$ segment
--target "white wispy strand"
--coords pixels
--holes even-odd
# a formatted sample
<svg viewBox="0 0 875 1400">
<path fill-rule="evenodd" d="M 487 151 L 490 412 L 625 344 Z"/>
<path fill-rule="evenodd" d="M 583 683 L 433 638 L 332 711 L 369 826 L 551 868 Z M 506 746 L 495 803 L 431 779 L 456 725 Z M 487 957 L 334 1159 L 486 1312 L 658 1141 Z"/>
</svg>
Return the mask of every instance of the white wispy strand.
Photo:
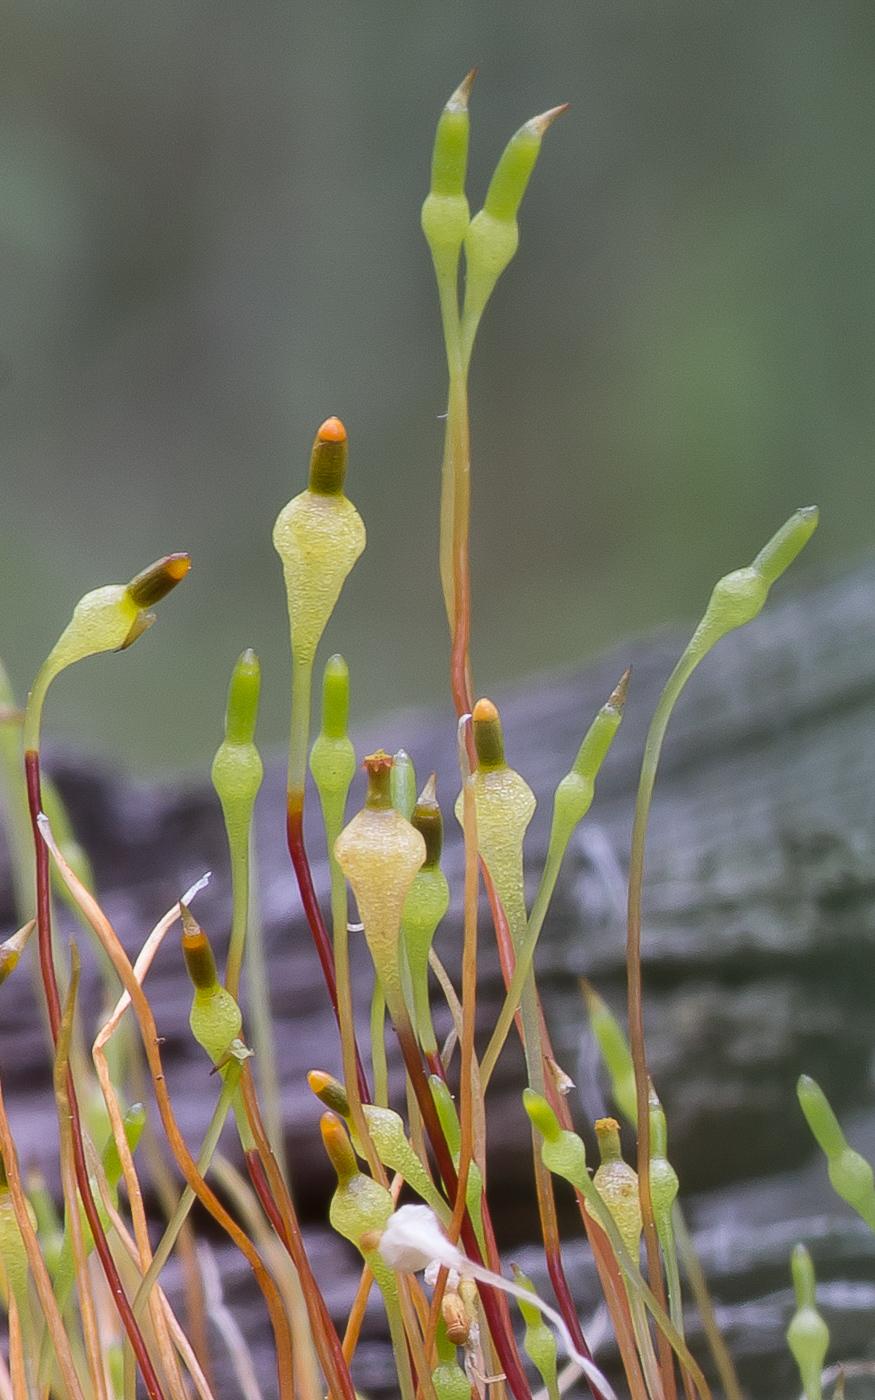
<svg viewBox="0 0 875 1400">
<path fill-rule="evenodd" d="M 434 1261 L 465 1276 L 502 1290 L 524 1302 L 536 1306 L 556 1329 L 568 1355 L 588 1378 L 596 1384 L 607 1400 L 616 1400 L 615 1392 L 599 1368 L 576 1349 L 568 1329 L 560 1314 L 537 1295 L 475 1263 L 462 1254 L 445 1236 L 433 1211 L 426 1205 L 405 1205 L 395 1211 L 382 1235 L 378 1251 L 386 1264 L 400 1272 L 418 1272 Z"/>
</svg>

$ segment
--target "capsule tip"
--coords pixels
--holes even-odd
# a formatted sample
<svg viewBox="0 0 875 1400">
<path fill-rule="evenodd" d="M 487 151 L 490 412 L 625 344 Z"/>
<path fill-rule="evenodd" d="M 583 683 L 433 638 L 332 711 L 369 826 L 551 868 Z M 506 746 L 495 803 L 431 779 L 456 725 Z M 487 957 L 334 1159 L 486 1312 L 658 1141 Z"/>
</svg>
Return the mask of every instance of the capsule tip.
<svg viewBox="0 0 875 1400">
<path fill-rule="evenodd" d="M 338 417 L 332 416 L 324 421 L 317 432 L 317 442 L 323 442 L 340 443 L 345 441 L 347 437 L 346 429 Z"/>
<path fill-rule="evenodd" d="M 475 723 L 482 722 L 493 722 L 499 719 L 498 711 L 495 705 L 487 698 L 482 698 L 475 703 L 472 714 L 472 718 Z"/>
<path fill-rule="evenodd" d="M 394 757 L 381 749 L 365 757 L 362 766 L 369 775 L 376 775 L 388 772 L 392 769 L 395 763 Z"/>
<path fill-rule="evenodd" d="M 622 712 L 625 706 L 630 678 L 632 673 L 631 665 L 624 673 L 608 700 L 607 705 L 612 710 Z"/>
<path fill-rule="evenodd" d="M 191 566 L 191 559 L 189 554 L 184 551 L 169 555 L 164 561 L 166 573 L 178 583 L 188 572 Z"/>
<path fill-rule="evenodd" d="M 475 66 L 468 73 L 447 103 L 447 108 L 452 111 L 462 111 L 466 110 L 474 80 L 478 71 Z"/>
<path fill-rule="evenodd" d="M 567 111 L 571 104 L 564 103 L 533 118 L 528 124 L 538 137 L 543 135 L 556 119 Z"/>
</svg>

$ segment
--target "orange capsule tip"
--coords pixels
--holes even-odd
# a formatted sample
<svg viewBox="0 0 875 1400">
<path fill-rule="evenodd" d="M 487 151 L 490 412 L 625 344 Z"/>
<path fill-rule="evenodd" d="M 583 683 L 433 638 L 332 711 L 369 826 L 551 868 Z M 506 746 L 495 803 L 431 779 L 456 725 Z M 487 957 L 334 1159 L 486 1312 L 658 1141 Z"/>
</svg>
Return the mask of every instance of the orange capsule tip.
<svg viewBox="0 0 875 1400">
<path fill-rule="evenodd" d="M 325 420 L 320 427 L 317 434 L 317 441 L 339 443 L 345 441 L 347 437 L 346 430 L 341 420 L 335 415 Z"/>
<path fill-rule="evenodd" d="M 499 714 L 495 705 L 488 698 L 482 698 L 475 703 L 471 718 L 476 722 L 493 722 L 499 719 Z"/>
<path fill-rule="evenodd" d="M 167 557 L 164 562 L 165 571 L 173 578 L 179 581 L 187 574 L 191 566 L 191 558 L 190 554 L 182 552 L 173 554 Z"/>
<path fill-rule="evenodd" d="M 615 1132 L 619 1132 L 620 1125 L 616 1119 L 609 1117 L 597 1119 L 595 1125 L 596 1134 L 611 1134 Z"/>
<path fill-rule="evenodd" d="M 335 1082 L 333 1076 L 323 1071 L 313 1070 L 308 1072 L 307 1078 L 309 1086 L 314 1094 L 318 1095 L 322 1091 L 329 1087 Z"/>
<path fill-rule="evenodd" d="M 365 757 L 362 766 L 370 775 L 374 775 L 390 771 L 394 767 L 395 761 L 394 757 L 381 749 Z"/>
</svg>

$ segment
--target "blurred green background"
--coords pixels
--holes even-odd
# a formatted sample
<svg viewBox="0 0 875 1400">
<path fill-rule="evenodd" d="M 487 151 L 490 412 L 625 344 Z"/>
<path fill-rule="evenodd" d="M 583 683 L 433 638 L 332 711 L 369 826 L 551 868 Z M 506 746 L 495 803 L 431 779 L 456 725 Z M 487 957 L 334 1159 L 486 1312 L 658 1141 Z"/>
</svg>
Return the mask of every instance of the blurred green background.
<svg viewBox="0 0 875 1400">
<path fill-rule="evenodd" d="M 244 646 L 255 646 L 265 671 L 261 740 L 283 741 L 289 670 L 285 606 L 269 532 L 278 509 L 303 486 L 313 431 L 332 412 L 344 418 L 352 441 L 349 491 L 367 522 L 371 545 L 351 578 L 329 640 L 352 664 L 357 716 L 445 697 L 447 639 L 436 575 L 436 513 L 445 377 L 429 258 L 418 229 L 434 123 L 454 85 L 476 63 L 469 193 L 476 209 L 504 140 L 529 116 L 564 100 L 573 107 L 549 133 L 521 215 L 522 245 L 486 316 L 473 369 L 475 683 L 479 691 L 537 669 L 575 663 L 620 634 L 698 612 L 716 575 L 745 562 L 796 505 L 818 502 L 824 513 L 807 568 L 872 543 L 875 334 L 875 11 L 870 0 L 593 0 L 244 0 L 3 0 L 4 85 L 0 94 L 0 444 L 2 477 L 0 649 L 21 697 L 80 594 L 99 583 L 125 580 L 161 553 L 186 547 L 195 557 L 190 579 L 160 610 L 158 626 L 129 653 L 88 662 L 55 686 L 46 726 L 142 772 L 206 766 L 219 738 L 228 670 Z"/>
</svg>

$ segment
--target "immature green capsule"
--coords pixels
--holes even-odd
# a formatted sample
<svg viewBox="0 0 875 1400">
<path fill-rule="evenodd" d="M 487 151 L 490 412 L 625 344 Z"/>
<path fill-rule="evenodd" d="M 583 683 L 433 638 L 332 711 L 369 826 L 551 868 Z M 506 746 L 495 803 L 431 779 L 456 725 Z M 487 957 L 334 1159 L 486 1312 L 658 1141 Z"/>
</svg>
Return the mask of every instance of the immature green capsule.
<svg viewBox="0 0 875 1400">
<path fill-rule="evenodd" d="M 563 1177 L 584 1194 L 590 1186 L 590 1179 L 587 1171 L 585 1146 L 581 1138 L 571 1131 L 562 1129 L 552 1108 L 544 1097 L 527 1088 L 523 1093 L 523 1106 L 532 1123 L 542 1135 L 542 1159 L 549 1172 Z"/>
<path fill-rule="evenodd" d="M 329 1217 L 333 1228 L 357 1247 L 369 1262 L 374 1261 L 381 1272 L 377 1249 L 380 1236 L 393 1213 L 394 1203 L 388 1190 L 359 1170 L 354 1153 L 341 1120 L 332 1111 L 322 1115 L 320 1127 L 326 1151 L 338 1177 L 338 1186 L 330 1206 Z"/>
<path fill-rule="evenodd" d="M 212 781 L 221 802 L 229 832 L 244 834 L 248 831 L 253 806 L 263 778 L 263 765 L 254 741 L 260 691 L 260 668 L 257 656 L 252 649 L 246 649 L 235 663 L 229 686 L 225 726 L 225 737 L 216 754 L 211 771 Z"/>
<path fill-rule="evenodd" d="M 426 849 L 425 861 L 415 877 L 405 900 L 402 919 L 402 931 L 412 982 L 416 1025 L 423 1047 L 430 1051 L 436 1048 L 431 1022 L 428 991 L 428 969 L 429 955 L 435 933 L 449 906 L 450 894 L 447 882 L 440 865 L 443 836 L 443 821 L 435 790 L 436 776 L 432 774 L 415 804 L 411 816 L 411 824 L 422 835 Z"/>
<path fill-rule="evenodd" d="M 581 983 L 591 1030 L 595 1038 L 610 1079 L 612 1096 L 626 1118 L 633 1126 L 636 1122 L 637 1108 L 634 1068 L 627 1040 L 620 1022 L 589 982 L 584 979 Z"/>
<path fill-rule="evenodd" d="M 342 656 L 336 654 L 327 661 L 323 674 L 321 731 L 313 745 L 308 763 L 320 797 L 329 847 L 333 847 L 342 827 L 347 795 L 357 767 L 354 747 L 347 733 L 350 698 L 350 683 L 348 666 Z"/>
<path fill-rule="evenodd" d="M 557 1344 L 553 1333 L 546 1323 L 538 1307 L 528 1303 L 518 1296 L 517 1301 L 525 1323 L 524 1349 L 538 1371 L 550 1397 L 558 1395 L 557 1384 Z M 517 1266 L 512 1264 L 514 1279 L 518 1286 L 534 1294 L 536 1290 L 533 1283 Z"/>
<path fill-rule="evenodd" d="M 815 1080 L 803 1074 L 797 1082 L 797 1095 L 810 1128 L 826 1156 L 830 1181 L 836 1193 L 852 1207 L 875 1232 L 875 1178 L 872 1167 L 862 1155 L 851 1148 L 825 1095 Z"/>
<path fill-rule="evenodd" d="M 807 1400 L 821 1400 L 822 1394 L 821 1376 L 830 1340 L 828 1327 L 816 1309 L 814 1268 L 809 1251 L 799 1242 L 794 1248 L 791 1259 L 791 1267 L 797 1306 L 786 1333 L 787 1342 L 797 1364 Z"/>
<path fill-rule="evenodd" d="M 672 1209 L 679 1190 L 679 1180 L 667 1157 L 667 1126 L 665 1113 L 657 1096 L 651 1085 L 649 1098 L 651 1158 L 650 1163 L 650 1190 L 656 1225 L 662 1248 L 666 1251 L 672 1238 Z"/>
<path fill-rule="evenodd" d="M 185 906 L 181 905 L 183 924 L 182 946 L 187 969 L 194 988 L 194 996 L 189 1020 L 193 1035 L 217 1067 L 226 1062 L 233 1042 L 239 1038 L 242 1025 L 242 1016 L 236 1000 L 219 982 L 215 960 L 207 936 Z"/>
<path fill-rule="evenodd" d="M 687 649 L 694 652 L 707 650 L 725 634 L 752 621 L 762 609 L 772 585 L 791 564 L 813 533 L 818 523 L 819 513 L 816 506 L 798 509 L 764 547 L 749 566 L 735 571 L 723 577 L 715 586 L 706 611 Z"/>
<path fill-rule="evenodd" d="M 471 71 L 446 104 L 438 123 L 432 158 L 430 191 L 422 207 L 421 224 L 439 275 L 455 266 L 470 219 L 468 202 L 464 191 L 467 163 L 469 131 L 468 100 L 476 69 Z"/>
<path fill-rule="evenodd" d="M 533 118 L 517 131 L 503 152 L 490 183 L 483 209 L 472 219 L 465 235 L 467 277 L 464 316 L 471 337 L 498 279 L 516 252 L 519 239 L 517 212 L 539 153 L 543 136 L 550 125 L 566 109 L 567 103 Z"/>
<path fill-rule="evenodd" d="M 593 800 L 596 777 L 622 721 L 631 671 L 627 670 L 607 701 L 601 708 L 582 741 L 571 770 L 558 784 L 554 798 L 553 830 L 551 834 L 551 847 L 555 840 L 561 839 L 566 843 L 574 829 L 586 814 Z"/>
</svg>

